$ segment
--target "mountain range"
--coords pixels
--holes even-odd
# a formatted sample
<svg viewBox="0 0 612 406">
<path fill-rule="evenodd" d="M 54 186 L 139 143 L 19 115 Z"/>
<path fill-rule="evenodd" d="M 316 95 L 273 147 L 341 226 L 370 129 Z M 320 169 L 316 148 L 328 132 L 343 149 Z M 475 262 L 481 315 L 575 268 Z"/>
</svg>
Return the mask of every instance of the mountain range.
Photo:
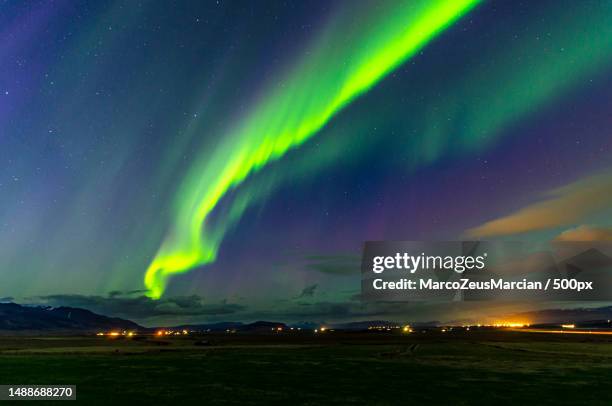
<svg viewBox="0 0 612 406">
<path fill-rule="evenodd" d="M 158 329 L 144 327 L 130 320 L 102 315 L 81 308 L 20 305 L 15 303 L 0 303 L 0 335 L 35 333 L 46 334 L 96 333 L 102 331 L 132 331 L 149 332 Z M 204 324 L 186 324 L 170 327 L 157 327 L 181 330 L 204 331 L 217 332 L 230 330 L 238 332 L 260 333 L 292 327 L 308 330 L 323 326 L 340 330 L 363 330 L 371 326 L 386 326 L 401 325 L 405 323 L 381 320 L 370 320 L 342 323 L 310 323 L 302 322 L 295 324 L 286 324 L 281 322 L 263 321 L 257 321 L 252 323 L 232 322 L 220 322 Z M 558 323 L 602 324 L 609 327 L 612 319 L 612 306 L 591 308 L 551 309 L 531 311 L 514 314 L 513 316 L 530 320 L 535 324 Z M 435 326 L 441 323 L 433 321 L 426 323 L 409 323 L 415 326 Z"/>
<path fill-rule="evenodd" d="M 109 317 L 97 314 L 85 309 L 69 307 L 25 306 L 13 303 L 0 303 L 0 332 L 4 333 L 29 331 L 34 332 L 80 332 L 87 333 L 115 330 L 145 330 L 145 328 L 132 321 L 119 318 Z"/>
</svg>

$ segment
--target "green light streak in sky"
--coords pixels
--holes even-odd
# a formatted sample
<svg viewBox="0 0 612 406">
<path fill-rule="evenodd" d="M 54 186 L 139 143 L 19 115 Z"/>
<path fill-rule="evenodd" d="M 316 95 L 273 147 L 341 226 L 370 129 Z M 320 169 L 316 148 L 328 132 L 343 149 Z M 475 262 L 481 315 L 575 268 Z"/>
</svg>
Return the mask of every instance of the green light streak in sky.
<svg viewBox="0 0 612 406">
<path fill-rule="evenodd" d="M 503 136 L 513 135 L 521 136 L 520 132 L 515 132 L 513 126 L 545 112 L 576 90 L 592 87 L 602 77 L 609 74 L 612 57 L 612 2 L 590 3 L 574 9 L 561 7 L 530 12 L 519 31 L 515 23 L 509 28 L 499 24 L 493 36 L 494 41 L 483 41 L 473 45 L 479 52 L 470 60 L 471 54 L 463 53 L 448 60 L 448 65 L 459 67 L 450 73 L 446 67 L 432 76 L 434 80 L 411 84 L 415 94 L 423 97 L 402 103 L 401 109 L 412 112 L 415 137 L 405 137 L 397 147 L 404 150 L 402 157 L 410 157 L 400 163 L 408 170 L 433 162 L 443 157 L 481 151 Z"/>
<path fill-rule="evenodd" d="M 216 224 L 213 228 L 206 226 L 209 216 L 227 192 L 242 182 L 250 173 L 279 158 L 292 148 L 299 146 L 315 134 L 340 110 L 421 49 L 438 34 L 476 5 L 478 0 L 425 0 L 408 4 L 391 2 L 383 7 L 374 7 L 359 18 L 348 17 L 334 22 L 284 80 L 279 81 L 269 94 L 264 95 L 244 120 L 239 121 L 235 129 L 222 137 L 217 147 L 198 160 L 182 185 L 177 196 L 174 221 L 168 234 L 146 272 L 145 283 L 151 297 L 158 298 L 164 293 L 168 277 L 214 261 L 221 240 L 229 224 Z M 237 206 L 230 218 L 235 220 L 248 204 L 248 199 Z"/>
</svg>

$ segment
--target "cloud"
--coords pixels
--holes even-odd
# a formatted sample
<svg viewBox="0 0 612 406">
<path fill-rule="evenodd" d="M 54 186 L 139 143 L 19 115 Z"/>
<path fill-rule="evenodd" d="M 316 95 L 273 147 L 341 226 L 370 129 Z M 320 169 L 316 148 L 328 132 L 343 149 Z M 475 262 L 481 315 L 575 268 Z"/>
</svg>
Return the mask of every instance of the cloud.
<svg viewBox="0 0 612 406">
<path fill-rule="evenodd" d="M 555 238 L 556 241 L 612 241 L 612 227 L 597 227 L 586 225 L 582 225 L 575 228 L 569 229 L 564 231 Z"/>
<path fill-rule="evenodd" d="M 472 238 L 479 238 L 517 234 L 575 224 L 585 217 L 609 208 L 612 203 L 612 173 L 607 172 L 602 174 L 581 180 L 548 192 L 544 195 L 545 200 L 530 205 L 504 217 L 487 222 L 479 226 L 466 231 L 466 236 Z"/>
<path fill-rule="evenodd" d="M 117 290 L 111 291 L 108 294 L 109 298 L 132 296 L 136 295 L 139 296 L 145 295 L 148 291 L 145 289 L 138 289 L 140 290 L 121 291 Z"/>
<path fill-rule="evenodd" d="M 360 258 L 355 255 L 310 255 L 305 258 L 307 262 L 306 267 L 313 270 L 327 274 L 344 275 L 349 275 L 358 274 L 360 271 Z"/>
<path fill-rule="evenodd" d="M 309 297 L 313 297 L 316 290 L 318 286 L 318 284 L 314 284 L 308 286 L 304 288 L 300 294 L 295 298 L 298 299 Z"/>
<path fill-rule="evenodd" d="M 247 307 L 222 301 L 217 303 L 204 303 L 202 298 L 194 295 L 153 300 L 144 296 L 128 298 L 111 298 L 103 296 L 71 295 L 65 294 L 44 296 L 30 299 L 29 304 L 78 307 L 87 309 L 103 315 L 126 318 L 148 326 L 191 324 L 197 324 L 215 321 L 235 321 L 250 322 L 258 320 L 264 320 L 288 322 L 307 321 L 320 323 L 325 322 L 341 322 L 371 320 L 413 321 L 450 320 L 466 320 L 465 315 L 470 314 L 470 322 L 494 319 L 490 313 L 501 314 L 530 310 L 537 307 L 532 303 L 522 303 L 515 305 L 504 303 L 491 303 L 484 307 L 478 302 L 427 303 L 399 302 L 320 301 L 306 303 L 288 301 L 281 305 L 258 307 Z"/>
<path fill-rule="evenodd" d="M 129 297 L 122 296 L 116 292 L 111 292 L 108 297 L 92 295 L 79 295 L 73 294 L 40 296 L 33 299 L 36 303 L 57 306 L 64 306 L 84 308 L 100 314 L 119 317 L 142 319 L 161 316 L 206 316 L 231 315 L 244 309 L 243 305 L 223 303 L 204 303 L 201 297 L 195 295 L 189 296 L 183 296 L 154 300 L 145 296 Z"/>
<path fill-rule="evenodd" d="M 538 304 L 522 302 L 518 303 L 496 302 L 491 302 L 484 306 L 479 302 L 457 302 L 439 303 L 384 301 L 371 302 L 343 301 L 339 302 L 331 301 L 320 301 L 308 303 L 296 303 L 280 307 L 253 310 L 241 314 L 241 320 L 269 320 L 289 322 L 296 321 L 307 321 L 321 323 L 327 322 L 331 323 L 370 320 L 385 320 L 401 322 L 426 322 L 436 320 L 446 322 L 459 319 L 471 322 L 491 321 L 496 319 L 495 315 L 528 310 L 537 308 Z M 470 316 L 466 320 L 466 315 Z"/>
</svg>

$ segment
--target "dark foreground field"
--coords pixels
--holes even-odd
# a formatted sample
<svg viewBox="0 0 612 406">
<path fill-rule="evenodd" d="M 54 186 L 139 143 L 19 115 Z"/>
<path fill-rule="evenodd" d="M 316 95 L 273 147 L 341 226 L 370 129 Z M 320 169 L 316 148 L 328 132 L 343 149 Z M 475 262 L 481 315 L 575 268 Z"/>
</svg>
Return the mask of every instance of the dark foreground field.
<svg viewBox="0 0 612 406">
<path fill-rule="evenodd" d="M 473 404 L 591 404 L 612 405 L 612 336 L 568 335 L 500 331 L 494 332 L 382 334 L 338 333 L 258 336 L 218 335 L 169 339 L 110 339 L 99 337 L 0 338 L 0 384 L 77 384 L 77 400 L 86 404 L 144 404 L 184 404 L 197 401 L 203 404 L 336 404 L 340 405 Z M 209 345 L 194 345 L 196 340 Z"/>
</svg>

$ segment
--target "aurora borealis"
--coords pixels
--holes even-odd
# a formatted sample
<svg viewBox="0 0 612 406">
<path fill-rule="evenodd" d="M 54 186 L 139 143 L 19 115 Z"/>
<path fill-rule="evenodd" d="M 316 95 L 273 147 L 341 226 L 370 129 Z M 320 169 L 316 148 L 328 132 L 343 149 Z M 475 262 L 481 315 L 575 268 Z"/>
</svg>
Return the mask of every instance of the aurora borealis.
<svg viewBox="0 0 612 406">
<path fill-rule="evenodd" d="M 441 30 L 470 9 L 477 2 L 473 0 L 457 1 L 433 1 L 390 4 L 375 18 L 364 18 L 357 27 L 345 22 L 334 22 L 331 32 L 324 36 L 295 71 L 265 98 L 236 130 L 227 135 L 224 142 L 215 149 L 212 156 L 201 157 L 203 164 L 195 165 L 179 195 L 175 225 L 170 236 L 164 243 L 147 271 L 145 282 L 151 296 L 157 298 L 162 295 L 168 276 L 214 260 L 216 256 L 219 242 L 227 225 L 222 223 L 216 230 L 206 230 L 206 220 L 228 189 L 237 185 L 252 171 L 261 168 L 270 160 L 279 158 L 289 149 L 304 142 L 318 131 L 341 109 L 353 99 L 373 85 L 388 72 L 420 49 Z M 348 47 L 339 47 L 338 42 L 349 43 Z M 333 29 L 339 26 L 338 33 Z"/>
<path fill-rule="evenodd" d="M 299 320 L 387 316 L 389 307 L 366 308 L 354 300 L 360 285 L 353 272 L 364 240 L 458 239 L 463 237 L 544 240 L 564 235 L 605 235 L 612 225 L 609 196 L 612 94 L 612 2 L 545 1 L 527 4 L 511 2 L 437 1 L 227 2 L 53 2 L 3 3 L 0 13 L 0 141 L 0 295 L 26 301 L 67 300 L 124 296 L 146 303 L 155 298 L 167 313 L 187 318 L 254 319 L 276 317 Z M 521 215 L 537 210 L 550 214 L 543 226 L 531 227 Z M 436 318 L 436 310 L 401 309 Z M 192 305 L 194 296 L 202 312 L 180 312 Z"/>
</svg>

